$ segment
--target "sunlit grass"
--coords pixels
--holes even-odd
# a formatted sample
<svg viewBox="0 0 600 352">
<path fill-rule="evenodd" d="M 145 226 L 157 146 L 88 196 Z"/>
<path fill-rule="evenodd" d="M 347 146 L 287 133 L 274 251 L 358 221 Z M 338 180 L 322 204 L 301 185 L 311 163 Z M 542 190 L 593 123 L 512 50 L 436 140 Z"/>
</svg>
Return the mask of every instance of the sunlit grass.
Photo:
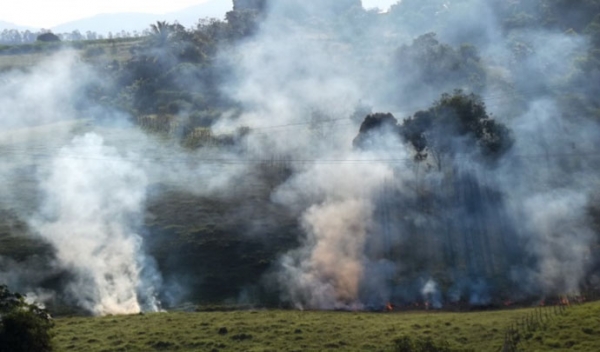
<svg viewBox="0 0 600 352">
<path fill-rule="evenodd" d="M 130 49 L 145 39 L 141 38 L 122 38 L 122 39 L 73 42 L 51 43 L 33 43 L 20 45 L 4 46 L 0 46 L 0 72 L 16 69 L 24 70 L 32 67 L 42 62 L 56 53 L 61 50 L 74 50 L 80 54 L 83 61 L 94 63 L 114 60 L 121 62 L 128 60 L 132 57 Z"/>
<path fill-rule="evenodd" d="M 530 332 L 526 332 L 522 334 L 520 346 L 523 351 L 586 351 L 593 352 L 600 351 L 600 303 L 591 303 L 593 304 L 578 305 L 566 310 L 564 315 L 551 319 L 540 328 Z"/>
<path fill-rule="evenodd" d="M 430 337 L 435 341 L 447 341 L 453 348 L 477 351 L 499 351 L 503 343 L 506 329 L 510 324 L 527 315 L 531 309 L 462 313 L 410 312 L 376 313 L 354 312 L 251 311 L 175 313 L 163 313 L 128 316 L 112 316 L 97 318 L 76 317 L 56 319 L 55 341 L 58 351 L 309 351 L 339 350 L 344 351 L 391 351 L 394 340 L 402 336 L 419 337 Z M 567 309 L 563 315 L 554 315 L 538 330 L 523 334 L 521 347 L 523 351 L 600 351 L 600 303 L 591 303 Z"/>
<path fill-rule="evenodd" d="M 437 313 L 433 312 L 403 313 L 327 312 L 275 311 L 251 311 L 148 314 L 144 315 L 94 318 L 57 318 L 55 342 L 59 351 L 138 351 L 161 350 L 194 351 L 316 351 L 335 349 L 347 351 L 382 351 L 391 350 L 394 339 L 403 336 L 429 336 L 436 340 L 446 340 L 451 346 L 482 351 L 497 350 L 502 346 L 505 328 L 525 312 L 521 310 L 471 313 Z"/>
</svg>

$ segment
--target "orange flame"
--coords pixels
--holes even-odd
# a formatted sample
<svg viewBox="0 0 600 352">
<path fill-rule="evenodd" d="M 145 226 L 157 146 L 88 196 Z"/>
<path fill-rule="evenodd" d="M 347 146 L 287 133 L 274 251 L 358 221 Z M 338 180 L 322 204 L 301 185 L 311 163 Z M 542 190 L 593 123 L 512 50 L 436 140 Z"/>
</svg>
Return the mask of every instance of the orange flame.
<svg viewBox="0 0 600 352">
<path fill-rule="evenodd" d="M 389 302 L 386 304 L 385 311 L 390 312 L 394 310 L 394 307 L 392 303 Z"/>
</svg>

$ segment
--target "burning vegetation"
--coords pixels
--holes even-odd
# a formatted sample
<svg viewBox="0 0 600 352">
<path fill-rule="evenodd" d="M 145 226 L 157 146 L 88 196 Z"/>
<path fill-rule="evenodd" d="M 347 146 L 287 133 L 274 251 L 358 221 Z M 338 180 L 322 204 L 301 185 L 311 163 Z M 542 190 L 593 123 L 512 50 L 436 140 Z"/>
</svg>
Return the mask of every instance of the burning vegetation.
<svg viewBox="0 0 600 352">
<path fill-rule="evenodd" d="M 566 306 L 600 288 L 599 156 L 598 48 L 600 1 L 571 4 L 564 1 L 402 0 L 385 13 L 365 10 L 359 1 L 239 0 L 223 20 L 200 20 L 194 29 L 159 21 L 148 37 L 131 42 L 126 58 L 105 51 L 90 61 L 77 50 L 54 52 L 44 63 L 22 70 L 5 70 L 0 75 L 0 127 L 0 151 L 5 162 L 0 167 L 0 214 L 11 214 L 0 221 L 0 282 L 42 298 L 51 307 L 68 307 L 98 315 L 155 311 L 187 304 L 332 310 L 366 310 L 375 311 L 491 309 L 529 305 Z"/>
</svg>

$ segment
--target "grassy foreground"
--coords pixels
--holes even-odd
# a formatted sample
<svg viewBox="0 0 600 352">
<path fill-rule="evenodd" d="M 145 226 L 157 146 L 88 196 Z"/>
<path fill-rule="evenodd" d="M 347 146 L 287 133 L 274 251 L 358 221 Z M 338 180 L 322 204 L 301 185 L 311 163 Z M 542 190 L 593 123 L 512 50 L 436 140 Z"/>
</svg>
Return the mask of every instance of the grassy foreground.
<svg viewBox="0 0 600 352">
<path fill-rule="evenodd" d="M 266 311 L 203 312 L 193 313 L 176 312 L 130 316 L 112 316 L 97 318 L 74 317 L 57 319 L 54 340 L 58 351 L 297 351 L 319 351 L 330 350 L 353 351 L 392 351 L 393 340 L 402 336 L 429 336 L 436 340 L 446 340 L 452 347 L 477 351 L 498 351 L 503 344 L 505 328 L 516 319 L 526 314 L 528 310 L 507 310 L 491 312 L 465 313 L 449 313 L 421 312 L 399 313 Z M 577 315 L 587 310 L 576 307 L 569 314 Z M 600 310 L 600 304 L 589 304 L 587 309 Z M 596 335 L 596 345 L 600 347 L 600 336 Z M 567 319 L 567 315 L 555 319 Z"/>
<path fill-rule="evenodd" d="M 600 351 L 600 303 L 595 302 L 587 304 L 574 306 L 566 311 L 563 315 L 550 320 L 541 327 L 531 332 L 523 332 L 519 348 L 523 351 L 587 351 L 591 352 L 596 351 Z"/>
<path fill-rule="evenodd" d="M 420 337 L 430 336 L 434 341 L 446 340 L 452 348 L 479 351 L 499 351 L 503 343 L 505 330 L 508 325 L 529 313 L 528 309 L 467 313 L 432 313 L 422 312 L 400 313 L 266 311 L 251 311 L 147 314 L 132 316 L 112 316 L 97 318 L 57 318 L 54 341 L 58 351 L 303 351 L 393 351 L 393 341 L 400 336 Z M 600 351 L 600 302 L 570 307 L 564 314 L 555 316 L 536 331 L 524 334 L 519 348 L 524 351 Z"/>
</svg>

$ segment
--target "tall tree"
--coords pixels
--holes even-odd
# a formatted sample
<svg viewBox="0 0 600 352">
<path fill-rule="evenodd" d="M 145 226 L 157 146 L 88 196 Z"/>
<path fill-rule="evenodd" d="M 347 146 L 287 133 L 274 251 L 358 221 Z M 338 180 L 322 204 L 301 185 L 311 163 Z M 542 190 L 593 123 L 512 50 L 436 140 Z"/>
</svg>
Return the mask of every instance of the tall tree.
<svg viewBox="0 0 600 352">
<path fill-rule="evenodd" d="M 441 170 L 443 160 L 447 157 L 452 157 L 461 152 L 466 152 L 475 147 L 480 155 L 487 160 L 494 160 L 500 156 L 512 146 L 513 140 L 510 132 L 507 127 L 496 121 L 487 113 L 485 105 L 481 98 L 474 94 L 465 94 L 462 90 L 457 90 L 452 94 L 445 94 L 428 110 L 416 112 L 412 117 L 404 120 L 400 130 L 404 139 L 412 145 L 416 152 L 416 159 L 425 160 L 428 156 L 432 157 L 437 167 Z"/>
</svg>

